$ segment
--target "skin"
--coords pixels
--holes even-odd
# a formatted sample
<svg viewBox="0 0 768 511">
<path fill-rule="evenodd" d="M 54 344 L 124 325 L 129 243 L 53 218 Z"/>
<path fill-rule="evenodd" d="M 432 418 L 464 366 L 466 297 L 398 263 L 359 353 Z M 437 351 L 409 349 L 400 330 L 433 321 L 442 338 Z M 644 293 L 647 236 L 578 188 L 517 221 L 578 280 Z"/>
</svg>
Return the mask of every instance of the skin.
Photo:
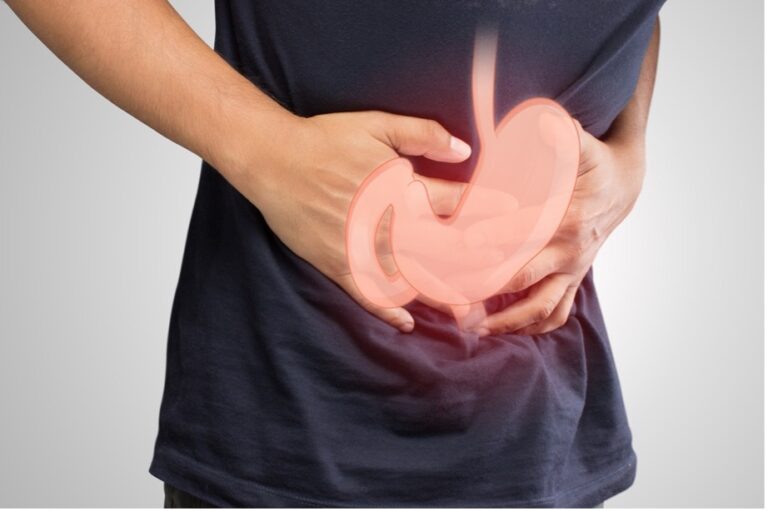
<svg viewBox="0 0 768 511">
<path fill-rule="evenodd" d="M 306 118 L 292 114 L 252 84 L 207 46 L 165 0 L 8 0 L 8 5 L 41 41 L 86 82 L 120 108 L 209 162 L 241 193 L 261 211 L 271 229 L 293 251 L 331 279 L 370 312 L 395 327 L 407 332 L 414 328 L 414 318 L 403 308 L 378 308 L 364 299 L 354 285 L 347 267 L 344 238 L 344 220 L 353 195 L 370 170 L 399 155 L 421 155 L 437 161 L 461 162 L 471 155 L 469 145 L 453 137 L 435 121 L 374 111 L 330 114 Z M 451 213 L 458 199 L 462 184 L 422 177 L 439 212 Z"/>
<path fill-rule="evenodd" d="M 374 111 L 337 113 L 304 118 L 291 113 L 238 73 L 196 35 L 166 0 L 7 0 L 7 4 L 42 42 L 87 83 L 123 110 L 210 163 L 241 193 L 260 210 L 273 232 L 294 252 L 330 278 L 372 314 L 406 333 L 414 328 L 414 318 L 403 308 L 379 308 L 364 300 L 352 282 L 344 251 L 344 220 L 353 195 L 370 170 L 398 155 L 421 155 L 437 161 L 460 162 L 469 157 L 471 149 L 435 121 Z M 504 292 L 530 288 L 528 297 L 474 327 L 478 334 L 520 331 L 531 333 L 547 331 L 565 323 L 577 288 L 605 237 L 623 220 L 639 194 L 644 168 L 644 133 L 653 85 L 658 44 L 658 27 L 635 94 L 603 142 L 583 133 L 582 166 L 574 200 L 562 227 L 549 246 L 509 283 Z M 449 214 L 457 204 L 463 184 L 423 177 L 437 214 Z"/>
<path fill-rule="evenodd" d="M 571 203 L 564 219 L 550 243 L 509 282 L 503 292 L 520 292 L 528 289 L 525 297 L 473 326 L 472 330 L 480 336 L 512 332 L 529 335 L 547 333 L 565 324 L 571 311 L 578 287 L 591 266 L 600 248 L 610 234 L 626 217 L 632 209 L 641 191 L 645 170 L 645 134 L 656 74 L 660 37 L 660 24 L 658 18 L 642 64 L 638 81 L 633 95 L 604 138 L 599 140 L 580 128 L 581 152 L 579 173 Z"/>
</svg>

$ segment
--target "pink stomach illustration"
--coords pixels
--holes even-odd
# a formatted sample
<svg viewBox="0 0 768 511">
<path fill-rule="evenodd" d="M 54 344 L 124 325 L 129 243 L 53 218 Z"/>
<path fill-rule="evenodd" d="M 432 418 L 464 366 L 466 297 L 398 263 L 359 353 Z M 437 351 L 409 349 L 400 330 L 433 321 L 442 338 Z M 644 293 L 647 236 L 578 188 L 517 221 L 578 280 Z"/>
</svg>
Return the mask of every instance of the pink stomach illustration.
<svg viewBox="0 0 768 511">
<path fill-rule="evenodd" d="M 348 261 L 355 285 L 368 300 L 382 307 L 402 306 L 420 295 L 453 307 L 458 320 L 463 306 L 476 304 L 500 292 L 507 282 L 551 240 L 564 216 L 572 196 L 578 170 L 580 147 L 577 128 L 569 114 L 554 101 L 542 97 L 526 100 L 507 113 L 497 127 L 494 121 L 494 94 L 497 33 L 476 37 L 472 75 L 473 110 L 479 132 L 480 150 L 476 166 L 455 211 L 447 218 L 435 214 L 423 183 L 419 181 L 409 160 L 398 157 L 379 166 L 362 183 L 352 201 L 346 223 L 346 245 Z M 375 246 L 376 233 L 383 215 L 392 207 L 389 237 L 397 272 L 387 275 L 379 262 Z"/>
</svg>

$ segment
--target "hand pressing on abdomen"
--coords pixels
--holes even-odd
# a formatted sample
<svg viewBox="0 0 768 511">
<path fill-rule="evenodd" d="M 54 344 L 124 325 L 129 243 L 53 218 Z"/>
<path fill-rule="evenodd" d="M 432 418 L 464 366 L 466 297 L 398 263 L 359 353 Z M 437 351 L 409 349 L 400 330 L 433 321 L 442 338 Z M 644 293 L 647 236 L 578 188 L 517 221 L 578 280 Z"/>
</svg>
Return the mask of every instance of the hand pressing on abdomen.
<svg viewBox="0 0 768 511">
<path fill-rule="evenodd" d="M 527 295 L 504 309 L 489 316 L 472 329 L 479 335 L 514 333 L 526 335 L 542 334 L 556 329 L 565 324 L 570 314 L 578 288 L 591 266 L 600 248 L 614 229 L 622 222 L 632 209 L 640 193 L 645 168 L 642 144 L 634 141 L 600 140 L 580 129 L 581 153 L 579 172 L 570 206 L 555 235 L 544 249 L 516 274 L 501 292 L 508 293 L 527 291 Z"/>
<path fill-rule="evenodd" d="M 199 38 L 168 2 L 93 2 L 69 0 L 36 2 L 7 1 L 28 27 L 74 71 L 109 100 L 165 136 L 196 153 L 213 167 L 262 212 L 273 231 L 288 247 L 333 280 L 371 312 L 392 325 L 407 331 L 413 327 L 413 318 L 402 308 L 385 310 L 374 307 L 359 295 L 346 268 L 344 221 L 352 196 L 363 179 L 382 163 L 399 155 L 420 155 L 443 162 L 460 162 L 468 157 L 471 149 L 433 121 L 377 112 L 341 113 L 304 118 L 294 115 L 253 84 Z M 446 199 L 458 201 L 450 186 L 442 186 Z"/>
<path fill-rule="evenodd" d="M 414 319 L 403 307 L 382 308 L 364 299 L 354 284 L 349 270 L 345 248 L 345 222 L 351 201 L 363 180 L 379 165 L 400 155 L 416 155 L 443 162 L 460 162 L 469 157 L 471 150 L 467 144 L 451 136 L 441 125 L 434 121 L 373 111 L 363 112 L 327 114 L 298 120 L 294 147 L 284 148 L 291 155 L 282 168 L 270 170 L 272 177 L 257 176 L 259 169 L 255 168 L 252 176 L 245 175 L 233 180 L 233 185 L 259 208 L 271 229 L 293 251 L 335 282 L 366 309 L 389 324 L 405 332 L 413 329 Z M 458 203 L 464 184 L 420 177 L 427 187 L 432 205 L 438 214 L 450 214 Z M 385 266 L 387 254 L 380 254 Z"/>
</svg>

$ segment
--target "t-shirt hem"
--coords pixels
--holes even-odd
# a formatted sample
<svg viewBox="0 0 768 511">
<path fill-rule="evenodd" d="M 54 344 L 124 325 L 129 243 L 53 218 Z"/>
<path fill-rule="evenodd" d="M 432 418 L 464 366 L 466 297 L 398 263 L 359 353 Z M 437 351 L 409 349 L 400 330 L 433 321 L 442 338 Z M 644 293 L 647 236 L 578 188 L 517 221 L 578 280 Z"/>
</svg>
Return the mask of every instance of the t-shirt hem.
<svg viewBox="0 0 768 511">
<path fill-rule="evenodd" d="M 306 497 L 270 487 L 257 482 L 242 480 L 206 466 L 198 461 L 168 449 L 157 449 L 148 472 L 161 480 L 191 495 L 218 507 L 372 507 L 371 503 L 342 502 Z M 632 485 L 636 477 L 637 457 L 631 446 L 622 460 L 608 462 L 610 467 L 606 473 L 594 477 L 587 482 L 562 490 L 555 495 L 530 500 L 512 500 L 490 504 L 484 503 L 459 502 L 452 506 L 441 503 L 434 505 L 440 507 L 518 507 L 529 508 L 570 507 L 591 508 L 624 491 Z M 386 503 L 383 507 L 429 507 L 422 502 L 397 505 Z M 272 503 L 263 506 L 252 503 L 266 500 Z M 241 496 L 242 501 L 232 499 L 233 494 Z M 191 463 L 195 468 L 194 472 L 189 469 Z"/>
</svg>

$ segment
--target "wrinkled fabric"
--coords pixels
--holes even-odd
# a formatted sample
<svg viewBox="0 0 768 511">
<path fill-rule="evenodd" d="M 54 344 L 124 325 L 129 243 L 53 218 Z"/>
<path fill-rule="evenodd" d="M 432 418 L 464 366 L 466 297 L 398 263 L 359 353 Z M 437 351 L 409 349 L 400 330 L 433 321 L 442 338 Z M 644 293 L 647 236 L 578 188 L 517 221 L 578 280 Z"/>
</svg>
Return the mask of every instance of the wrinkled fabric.
<svg viewBox="0 0 768 511">
<path fill-rule="evenodd" d="M 415 302 L 407 307 L 417 321 L 414 333 L 403 334 L 370 315 L 316 269 L 290 251 L 268 227 L 259 211 L 224 180 L 215 169 L 204 162 L 171 317 L 165 388 L 151 473 L 187 493 L 218 506 L 466 506 L 591 507 L 631 486 L 636 474 L 636 459 L 614 362 L 591 271 L 581 285 L 567 323 L 549 334 L 530 336 L 511 334 L 485 337 L 472 352 L 451 317 Z M 596 137 L 604 135 L 633 92 L 661 0 L 489 0 L 485 1 L 409 0 L 261 0 L 216 3 L 217 27 L 215 49 L 235 68 L 287 108 L 300 115 L 375 109 L 438 120 L 452 133 L 478 147 L 471 108 L 470 77 L 476 28 L 496 24 L 500 33 L 495 97 L 497 120 L 524 99 L 539 95 L 557 100 Z M 424 175 L 467 181 L 479 153 L 466 162 L 454 165 L 413 158 L 415 167 Z M 489 312 L 513 303 L 509 295 L 487 301 Z"/>
</svg>

